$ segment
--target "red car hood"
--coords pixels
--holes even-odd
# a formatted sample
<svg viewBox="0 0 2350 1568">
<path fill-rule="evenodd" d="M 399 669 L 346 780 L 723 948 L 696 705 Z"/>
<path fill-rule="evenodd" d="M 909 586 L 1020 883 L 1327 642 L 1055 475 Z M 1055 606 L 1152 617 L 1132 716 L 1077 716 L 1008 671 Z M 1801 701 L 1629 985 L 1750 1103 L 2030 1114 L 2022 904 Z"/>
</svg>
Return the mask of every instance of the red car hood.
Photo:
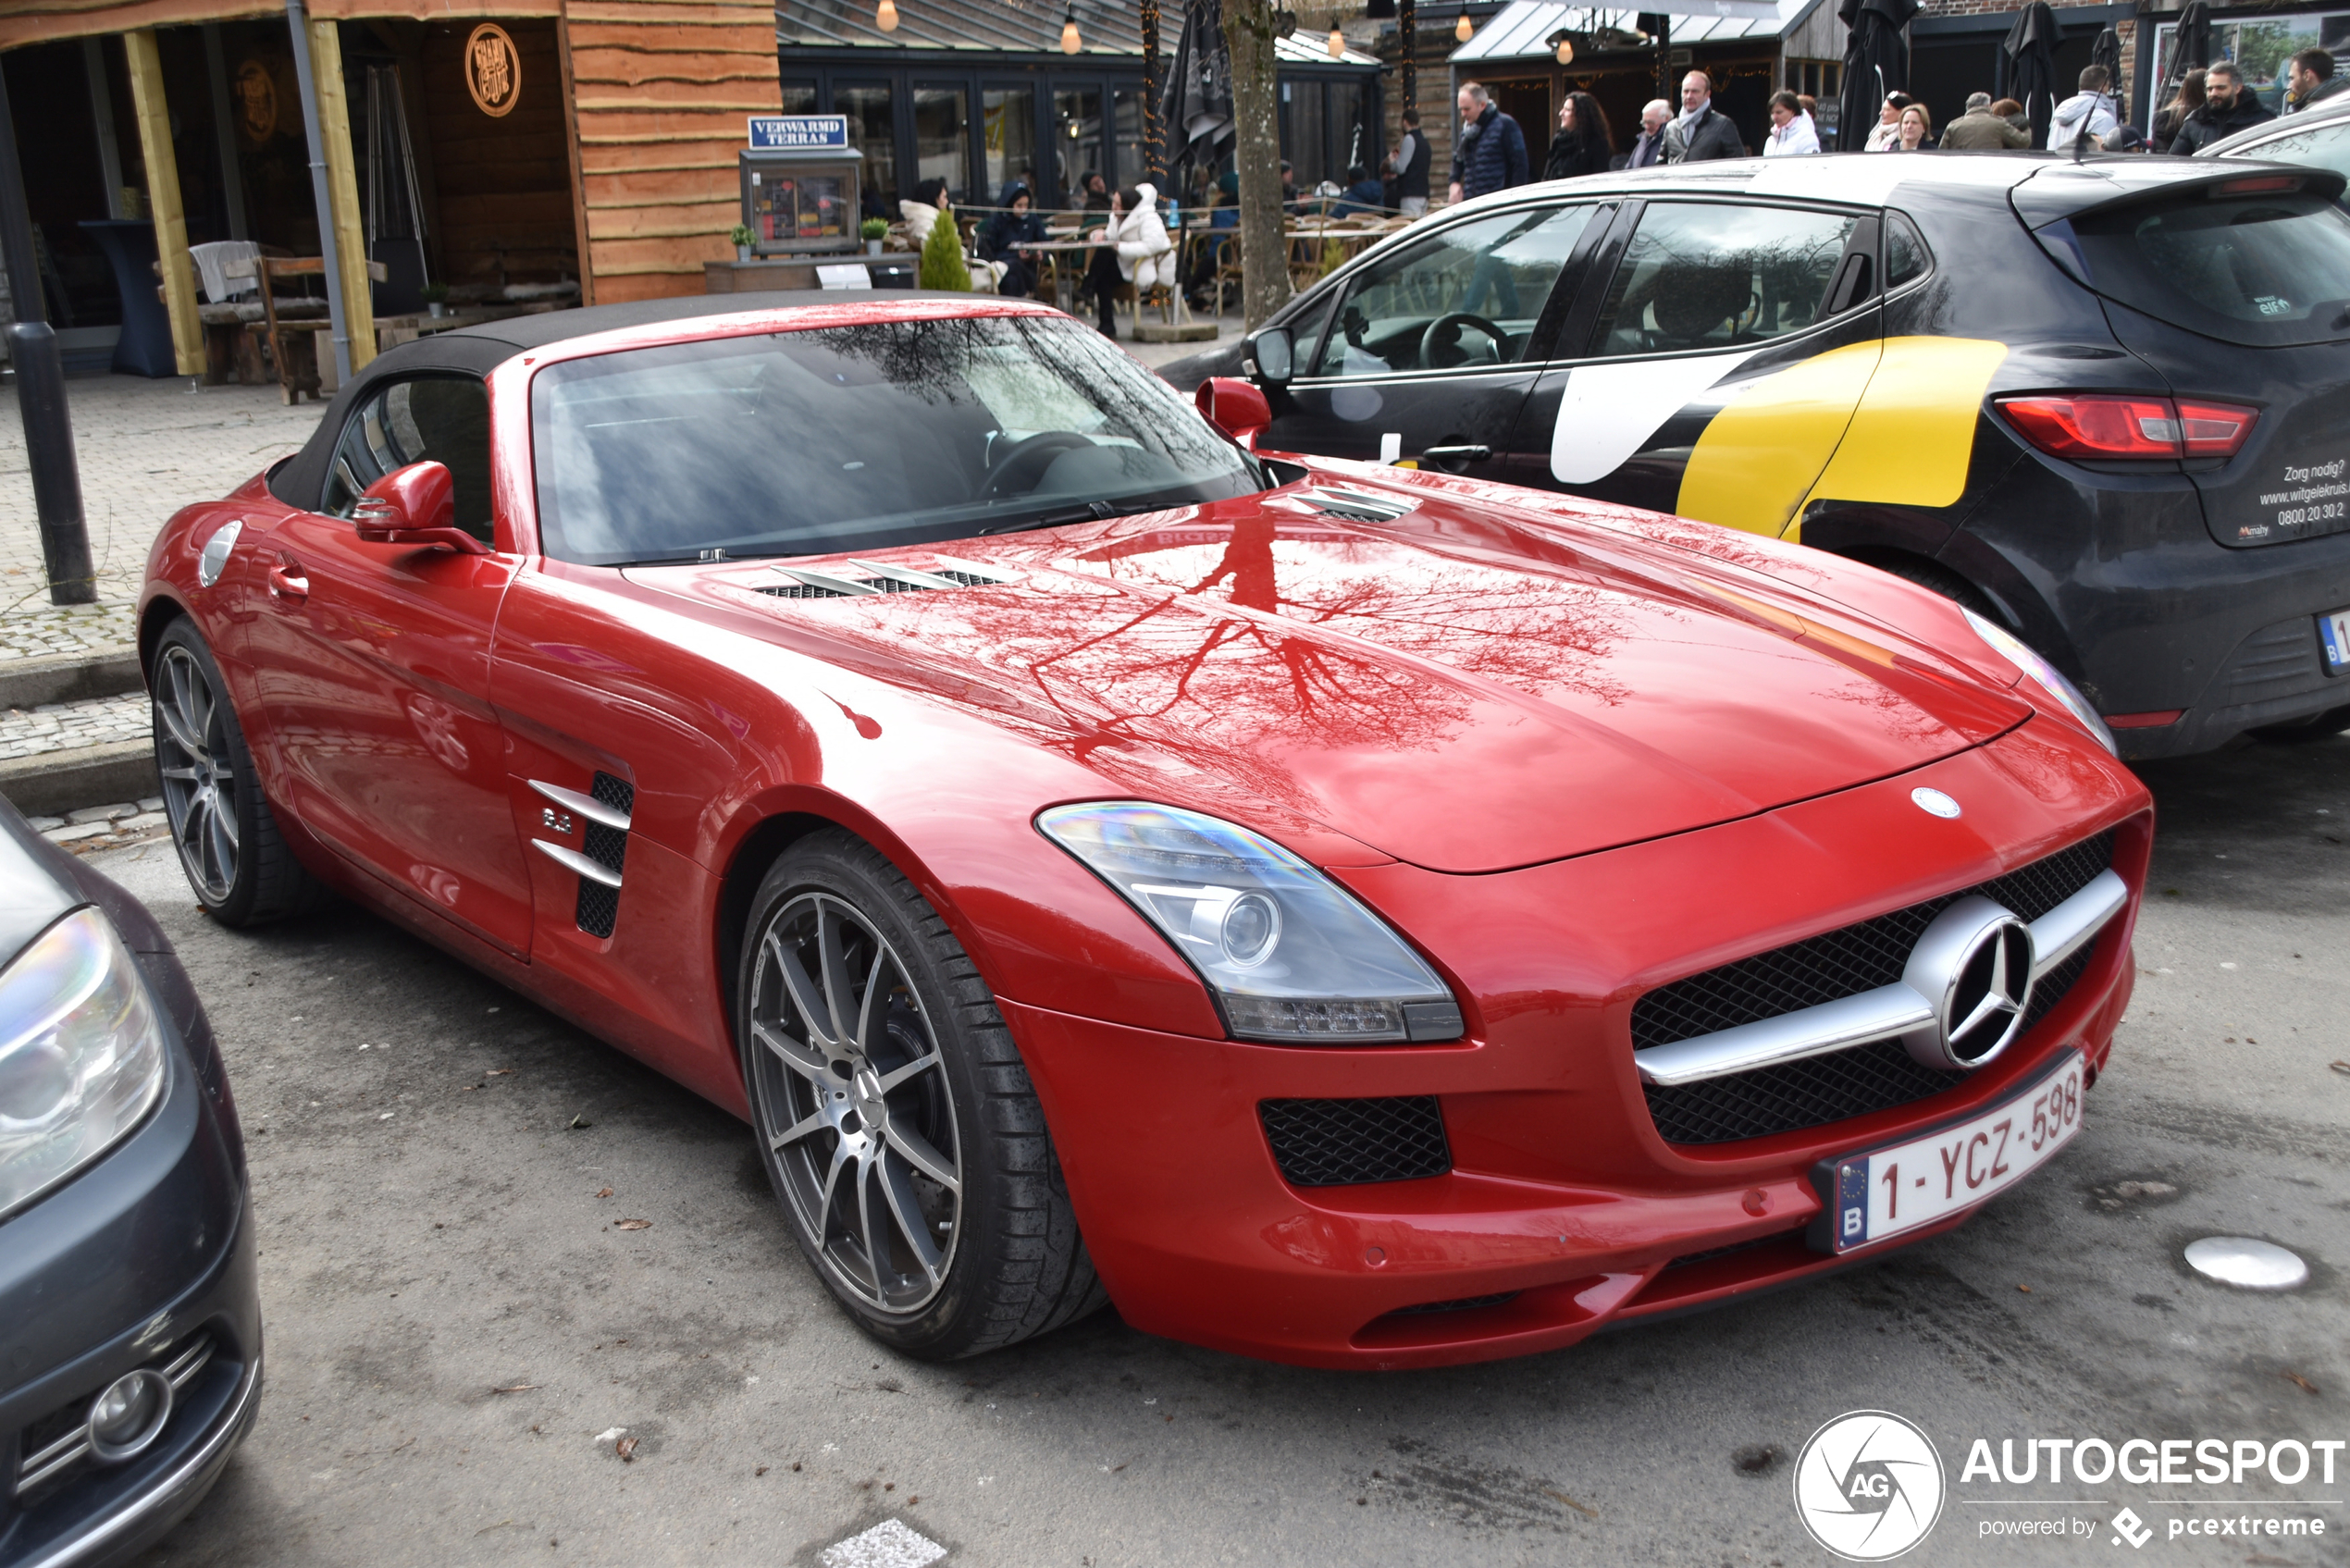
<svg viewBox="0 0 2350 1568">
<path fill-rule="evenodd" d="M 1523 518 L 1422 493 L 1417 509 L 1390 522 L 1325 514 L 1294 488 L 1203 507 L 942 547 L 877 550 L 860 559 L 939 574 L 961 561 L 1012 579 L 1000 585 L 844 598 L 780 597 L 792 581 L 763 564 L 632 570 L 641 585 L 757 613 L 789 645 L 1016 727 L 1104 776 L 1103 795 L 1145 795 L 1278 828 L 1263 809 L 1307 820 L 1401 860 L 1448 872 L 1501 870 L 1709 825 L 1910 770 L 1990 738 L 2029 715 L 2026 704 L 1896 633 L 1755 574 L 1610 531 Z M 868 575 L 845 558 L 790 562 L 851 578 Z"/>
</svg>

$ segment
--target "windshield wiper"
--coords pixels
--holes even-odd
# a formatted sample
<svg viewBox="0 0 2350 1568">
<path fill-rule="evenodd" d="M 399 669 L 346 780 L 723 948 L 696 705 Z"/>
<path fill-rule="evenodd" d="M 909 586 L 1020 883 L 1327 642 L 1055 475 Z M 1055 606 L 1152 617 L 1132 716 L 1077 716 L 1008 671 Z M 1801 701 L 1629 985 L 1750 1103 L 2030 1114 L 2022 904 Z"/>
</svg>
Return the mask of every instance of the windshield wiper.
<svg viewBox="0 0 2350 1568">
<path fill-rule="evenodd" d="M 1088 521 L 1099 521 L 1131 514 L 1144 508 L 1131 506 L 1119 506 L 1097 500 L 1045 512 L 1025 520 L 978 530 L 976 537 L 1045 528 Z"/>
</svg>

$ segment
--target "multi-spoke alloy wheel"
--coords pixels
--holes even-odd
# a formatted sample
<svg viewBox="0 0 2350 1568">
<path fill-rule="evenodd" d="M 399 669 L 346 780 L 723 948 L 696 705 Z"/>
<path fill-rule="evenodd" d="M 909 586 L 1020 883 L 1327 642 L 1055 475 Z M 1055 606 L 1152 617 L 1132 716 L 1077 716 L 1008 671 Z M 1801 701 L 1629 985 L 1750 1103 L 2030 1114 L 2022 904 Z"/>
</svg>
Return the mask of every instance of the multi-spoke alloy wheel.
<svg viewBox="0 0 2350 1568">
<path fill-rule="evenodd" d="M 167 813 L 188 878 L 206 906 L 226 904 L 236 883 L 239 852 L 237 782 L 227 736 L 228 709 L 191 650 L 183 646 L 166 647 L 155 666 L 153 696 L 155 739 Z"/>
<path fill-rule="evenodd" d="M 748 907 L 736 983 L 736 1028 L 761 1154 L 799 1244 L 834 1296 L 873 1337 L 911 1354 L 944 1360 L 997 1348 L 1069 1323 L 1105 1303 L 1024 1063 L 976 968 L 938 913 L 884 856 L 843 831 L 827 829 L 798 840 L 769 869 Z"/>
<path fill-rule="evenodd" d="M 749 1021 L 761 1096 L 770 1110 L 769 1147 L 780 1165 L 785 1194 L 806 1232 L 820 1239 L 822 1263 L 838 1284 L 877 1311 L 902 1315 L 920 1312 L 942 1289 L 956 1244 L 963 1181 L 956 1116 L 937 1041 L 899 954 L 856 907 L 832 894 L 810 891 L 790 899 L 766 926 L 754 962 Z"/>
<path fill-rule="evenodd" d="M 217 920 L 231 926 L 254 924 L 302 912 L 319 904 L 325 891 L 301 866 L 283 841 L 263 792 L 220 672 L 193 621 L 181 617 L 158 636 L 148 670 L 154 721 L 154 741 L 167 817 L 186 874 L 198 898 Z"/>
</svg>

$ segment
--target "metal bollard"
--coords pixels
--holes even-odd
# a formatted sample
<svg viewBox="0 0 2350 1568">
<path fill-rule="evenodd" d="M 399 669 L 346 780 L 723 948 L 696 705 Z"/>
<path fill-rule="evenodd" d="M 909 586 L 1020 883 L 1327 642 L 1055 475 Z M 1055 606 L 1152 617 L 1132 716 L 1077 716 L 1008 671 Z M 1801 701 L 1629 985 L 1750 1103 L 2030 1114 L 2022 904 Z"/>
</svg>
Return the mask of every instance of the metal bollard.
<svg viewBox="0 0 2350 1568">
<path fill-rule="evenodd" d="M 18 321 L 6 328 L 14 365 L 51 602 L 59 605 L 93 603 L 97 599 L 93 564 L 82 506 L 61 353 L 54 329 L 44 321 Z"/>
</svg>

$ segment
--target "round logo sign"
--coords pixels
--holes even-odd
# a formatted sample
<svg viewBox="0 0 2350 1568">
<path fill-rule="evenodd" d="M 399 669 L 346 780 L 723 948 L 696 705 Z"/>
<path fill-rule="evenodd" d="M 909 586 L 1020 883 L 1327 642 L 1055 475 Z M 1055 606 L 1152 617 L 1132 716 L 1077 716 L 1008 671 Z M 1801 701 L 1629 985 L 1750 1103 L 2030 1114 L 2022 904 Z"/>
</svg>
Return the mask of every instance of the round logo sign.
<svg viewBox="0 0 2350 1568">
<path fill-rule="evenodd" d="M 466 43 L 464 60 L 467 84 L 474 102 L 485 115 L 500 118 L 513 109 L 519 94 L 519 57 L 514 44 L 503 28 L 486 22 L 476 29 Z"/>
<path fill-rule="evenodd" d="M 1946 793 L 1934 788 L 1922 786 L 1912 790 L 1911 797 L 1919 808 L 1935 816 L 1945 819 L 1956 819 L 1961 815 L 1961 808 L 1956 800 Z"/>
<path fill-rule="evenodd" d="M 1908 1420 L 1886 1412 L 1858 1411 L 1833 1419 L 1813 1434 L 1798 1456 L 1792 1485 L 1799 1517 L 1813 1538 L 1831 1553 L 1850 1562 L 1875 1562 L 1899 1557 L 1923 1538 L 1936 1522 L 1945 1500 L 1945 1475 L 1937 1452 L 1924 1432 Z"/>
</svg>

